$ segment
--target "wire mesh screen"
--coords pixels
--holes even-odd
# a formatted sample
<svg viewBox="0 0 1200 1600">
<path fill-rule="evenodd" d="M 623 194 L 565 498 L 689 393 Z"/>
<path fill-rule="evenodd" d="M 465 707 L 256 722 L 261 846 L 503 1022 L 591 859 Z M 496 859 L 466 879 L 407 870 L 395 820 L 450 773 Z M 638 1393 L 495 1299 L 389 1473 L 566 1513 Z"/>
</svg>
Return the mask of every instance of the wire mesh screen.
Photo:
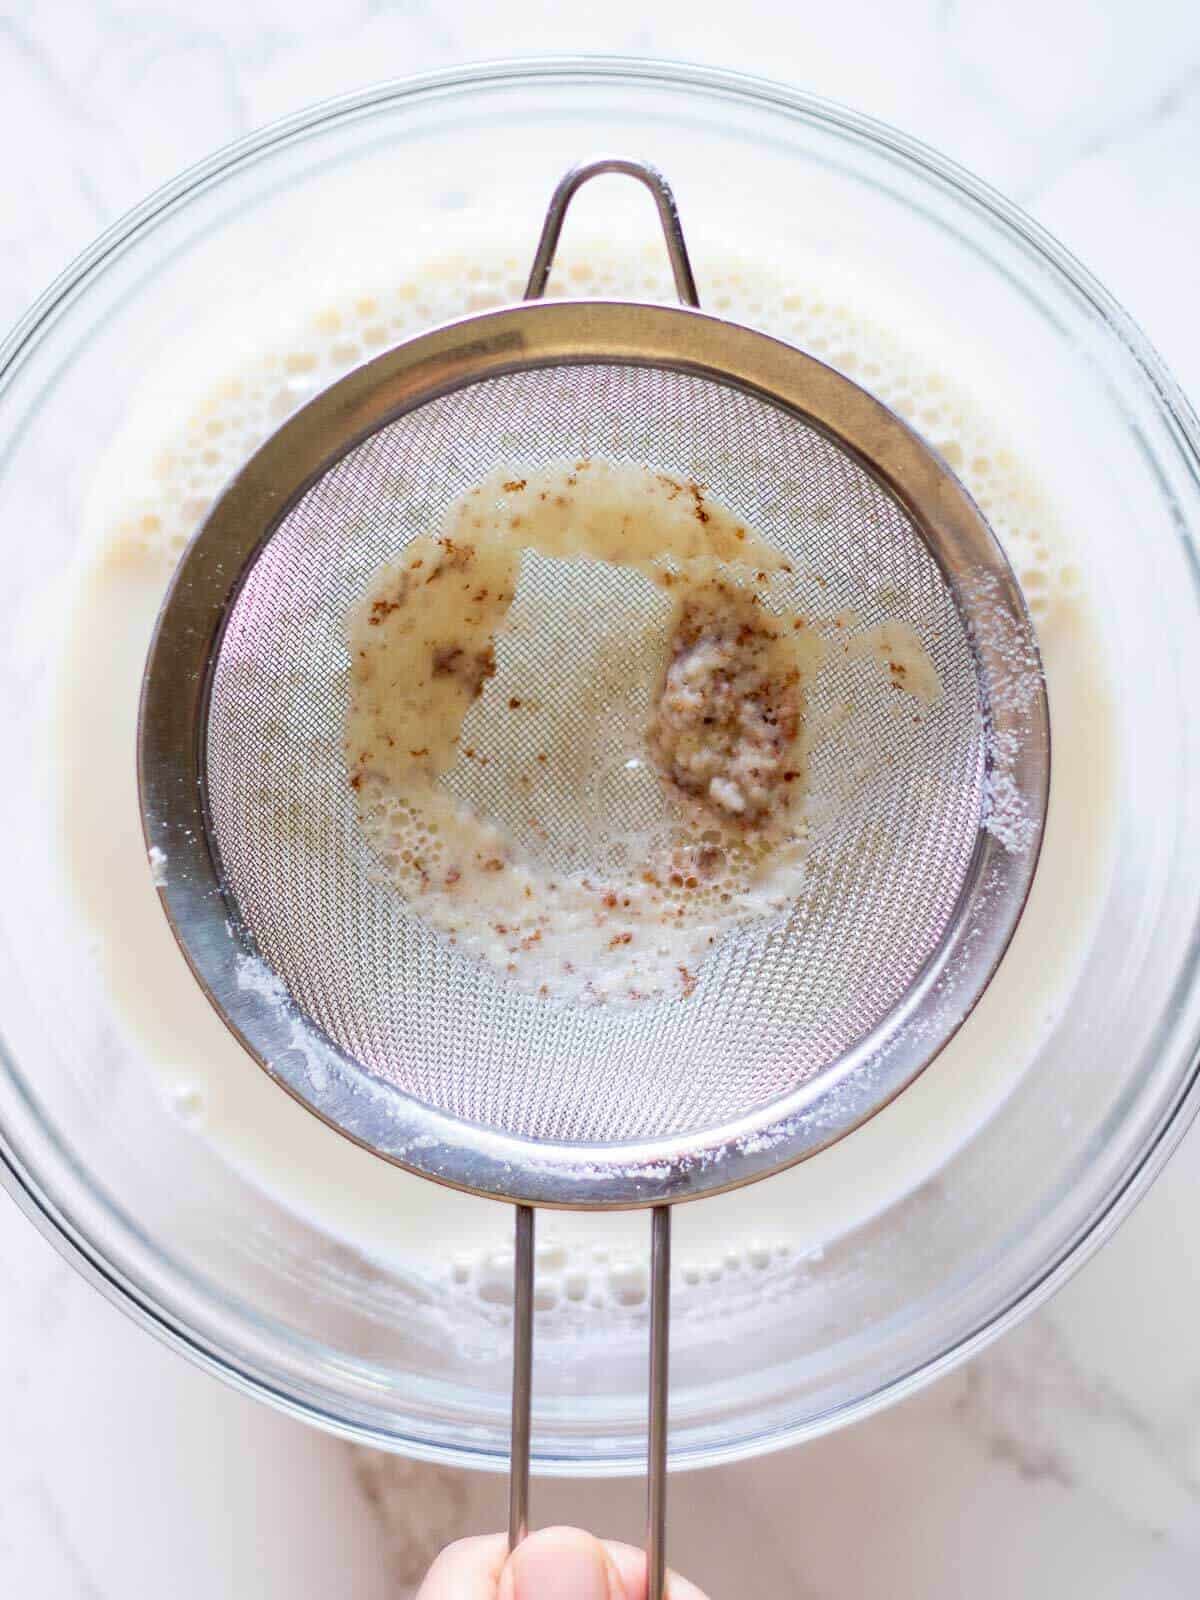
<svg viewBox="0 0 1200 1600">
<path fill-rule="evenodd" d="M 214 670 L 208 725 L 207 778 L 213 828 L 230 889 L 261 953 L 308 1016 L 365 1069 L 443 1111 L 509 1133 L 583 1144 L 660 1137 L 723 1125 L 827 1068 L 902 1000 L 954 917 L 981 822 L 985 739 L 972 650 L 946 581 L 904 509 L 848 452 L 791 414 L 737 388 L 686 372 L 624 365 L 584 365 L 519 372 L 466 386 L 386 425 L 334 465 L 304 495 L 259 553 L 234 604 Z M 345 619 L 379 567 L 436 524 L 452 500 L 499 465 L 546 466 L 573 455 L 634 462 L 696 481 L 791 560 L 787 605 L 833 630 L 901 619 L 914 627 L 942 679 L 942 698 L 924 714 L 869 661 L 835 654 L 809 692 L 811 845 L 805 889 L 786 918 L 736 931 L 711 955 L 690 998 L 594 1007 L 550 1003 L 521 993 L 434 934 L 379 876 L 359 829 L 341 750 L 349 687 Z M 497 754 L 490 766 L 449 773 L 447 782 L 530 850 L 568 870 L 612 850 L 623 807 L 645 827 L 663 801 L 656 781 L 625 785 L 623 755 L 642 735 L 653 689 L 656 590 L 619 567 L 525 557 L 515 608 L 532 596 L 547 627 L 517 633 L 498 669 L 540 684 L 547 716 L 571 721 L 571 771 L 548 771 L 531 831 L 528 798 L 507 776 L 521 756 L 512 722 L 492 713 L 492 685 L 468 715 L 472 739 Z M 593 711 L 583 718 L 570 684 L 587 679 Z"/>
</svg>

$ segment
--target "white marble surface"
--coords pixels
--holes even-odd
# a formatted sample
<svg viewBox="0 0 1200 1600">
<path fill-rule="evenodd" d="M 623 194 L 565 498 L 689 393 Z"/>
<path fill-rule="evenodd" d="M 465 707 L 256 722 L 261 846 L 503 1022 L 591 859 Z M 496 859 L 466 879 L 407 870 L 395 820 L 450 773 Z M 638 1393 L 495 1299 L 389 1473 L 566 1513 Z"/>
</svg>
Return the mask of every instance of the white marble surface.
<svg viewBox="0 0 1200 1600">
<path fill-rule="evenodd" d="M 155 9 L 130 0 L 10 0 L 0 14 L 0 320 L 11 321 L 51 276 L 104 225 L 177 169 L 234 136 L 307 102 L 381 77 L 472 58 L 576 47 L 674 55 L 766 72 L 853 103 L 934 142 L 1006 190 L 1052 228 L 1127 302 L 1194 395 L 1200 392 L 1200 322 L 1193 305 L 1200 230 L 1200 8 L 1191 0 L 905 0 L 849 0 L 817 8 L 750 0 L 725 8 L 607 0 L 602 24 L 547 8 L 378 0 L 191 0 Z M 1113 1242 L 1050 1305 L 965 1369 L 877 1419 L 801 1451 L 680 1479 L 673 1490 L 672 1557 L 715 1595 L 793 1596 L 824 1600 L 1184 1599 L 1200 1592 L 1200 1181 L 1200 1130 L 1195 1130 L 1151 1196 Z M 0 1209 L 0 1594 L 58 1600 L 238 1597 L 396 1600 L 443 1537 L 500 1525 L 502 1483 L 366 1457 L 221 1388 L 151 1341 L 77 1278 L 6 1201 Z M 637 1536 L 637 1485 L 539 1486 L 537 1519 L 585 1519 L 599 1531 Z"/>
</svg>

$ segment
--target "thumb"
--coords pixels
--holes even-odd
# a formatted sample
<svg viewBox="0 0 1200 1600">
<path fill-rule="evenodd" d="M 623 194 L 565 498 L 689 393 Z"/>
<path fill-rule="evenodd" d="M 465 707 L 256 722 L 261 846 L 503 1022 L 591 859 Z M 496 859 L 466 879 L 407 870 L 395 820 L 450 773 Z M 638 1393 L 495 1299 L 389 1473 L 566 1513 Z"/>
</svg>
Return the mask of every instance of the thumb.
<svg viewBox="0 0 1200 1600">
<path fill-rule="evenodd" d="M 557 1527 L 537 1531 L 520 1544 L 510 1557 L 502 1575 L 499 1591 L 500 1600 L 627 1600 L 626 1591 L 601 1542 L 588 1533 L 573 1528 Z"/>
</svg>

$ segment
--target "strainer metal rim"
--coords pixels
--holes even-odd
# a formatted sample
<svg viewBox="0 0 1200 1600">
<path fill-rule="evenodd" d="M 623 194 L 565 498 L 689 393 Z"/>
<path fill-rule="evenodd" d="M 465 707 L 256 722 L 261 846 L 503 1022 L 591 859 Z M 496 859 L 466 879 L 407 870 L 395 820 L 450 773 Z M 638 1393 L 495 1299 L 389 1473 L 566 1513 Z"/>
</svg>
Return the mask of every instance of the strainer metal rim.
<svg viewBox="0 0 1200 1600">
<path fill-rule="evenodd" d="M 269 438 L 231 481 L 185 552 L 164 600 L 148 656 L 139 716 L 138 779 L 146 843 L 166 857 L 159 892 L 169 922 L 198 982 L 239 1041 L 282 1087 L 335 1129 L 402 1167 L 450 1186 L 533 1205 L 589 1208 L 650 1206 L 700 1197 L 762 1178 L 803 1160 L 870 1117 L 914 1079 L 958 1030 L 986 986 L 1016 927 L 1036 869 L 1050 781 L 1049 715 L 1043 679 L 1027 675 L 1038 650 L 1014 575 L 985 521 L 955 476 L 904 423 L 849 378 L 779 340 L 697 310 L 624 301 L 526 302 L 453 321 L 396 346 L 356 369 L 306 404 Z M 224 883 L 206 802 L 204 741 L 211 670 L 226 619 L 257 551 L 312 483 L 353 447 L 388 422 L 442 395 L 489 377 L 548 366 L 590 364 L 671 367 L 754 393 L 831 436 L 902 502 L 952 584 L 992 596 L 1023 632 L 1018 649 L 977 629 L 971 635 L 990 736 L 1016 752 L 1010 774 L 1034 824 L 1015 849 L 981 827 L 956 913 L 902 1005 L 828 1069 L 792 1092 L 712 1131 L 611 1145 L 558 1144 L 505 1134 L 448 1115 L 367 1074 L 305 1020 L 311 1042 L 306 1054 L 295 1049 L 296 1012 L 287 1001 L 254 992 L 244 981 L 248 937 Z"/>
</svg>

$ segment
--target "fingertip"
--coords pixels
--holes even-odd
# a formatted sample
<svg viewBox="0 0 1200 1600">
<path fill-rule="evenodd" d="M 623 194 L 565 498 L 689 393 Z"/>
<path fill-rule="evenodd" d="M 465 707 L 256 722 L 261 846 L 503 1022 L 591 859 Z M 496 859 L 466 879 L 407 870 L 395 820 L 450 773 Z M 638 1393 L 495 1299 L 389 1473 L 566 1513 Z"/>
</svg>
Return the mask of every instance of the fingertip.
<svg viewBox="0 0 1200 1600">
<path fill-rule="evenodd" d="M 494 1600 L 507 1553 L 507 1540 L 503 1534 L 465 1538 L 445 1548 L 432 1564 L 415 1600 Z"/>
<path fill-rule="evenodd" d="M 645 1600 L 646 1586 L 646 1560 L 644 1552 L 638 1548 L 618 1541 L 604 1540 L 605 1549 L 623 1587 L 628 1600 Z"/>
<path fill-rule="evenodd" d="M 446 1548 L 433 1563 L 416 1600 L 646 1600 L 646 1558 L 642 1549 L 615 1541 L 603 1541 L 578 1528 L 559 1526 L 535 1531 L 509 1557 L 504 1534 L 463 1539 Z M 701 1590 L 676 1574 L 668 1572 L 666 1600 L 708 1600 Z"/>
<path fill-rule="evenodd" d="M 501 1583 L 500 1600 L 628 1600 L 624 1585 L 603 1544 L 588 1532 L 570 1527 L 560 1526 L 539 1530 L 531 1535 L 514 1551 L 505 1567 Z"/>
<path fill-rule="evenodd" d="M 606 1550 L 623 1587 L 626 1600 L 646 1600 L 647 1587 L 646 1556 L 643 1549 L 612 1540 L 604 1542 Z M 667 1600 L 707 1600 L 707 1596 L 692 1583 L 673 1572 L 668 1571 L 666 1588 Z"/>
</svg>

